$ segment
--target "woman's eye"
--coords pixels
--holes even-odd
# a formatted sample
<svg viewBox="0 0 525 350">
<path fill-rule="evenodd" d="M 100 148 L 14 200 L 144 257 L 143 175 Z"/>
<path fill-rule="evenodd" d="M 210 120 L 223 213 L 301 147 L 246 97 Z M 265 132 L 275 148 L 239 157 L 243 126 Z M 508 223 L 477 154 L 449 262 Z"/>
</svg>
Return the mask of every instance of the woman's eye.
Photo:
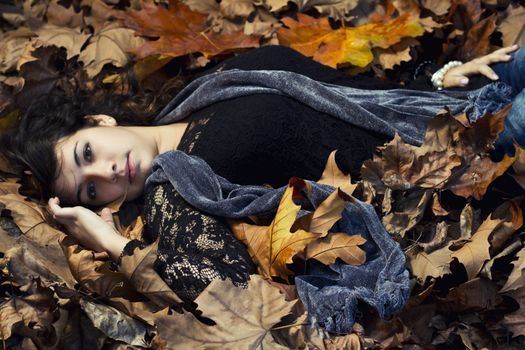
<svg viewBox="0 0 525 350">
<path fill-rule="evenodd" d="M 89 143 L 86 143 L 84 147 L 83 153 L 84 155 L 84 159 L 89 162 L 93 161 L 92 160 L 92 152 L 91 147 Z"/>
<path fill-rule="evenodd" d="M 96 199 L 96 193 L 95 184 L 93 182 L 89 182 L 87 186 L 87 192 L 88 198 L 92 200 Z"/>
</svg>

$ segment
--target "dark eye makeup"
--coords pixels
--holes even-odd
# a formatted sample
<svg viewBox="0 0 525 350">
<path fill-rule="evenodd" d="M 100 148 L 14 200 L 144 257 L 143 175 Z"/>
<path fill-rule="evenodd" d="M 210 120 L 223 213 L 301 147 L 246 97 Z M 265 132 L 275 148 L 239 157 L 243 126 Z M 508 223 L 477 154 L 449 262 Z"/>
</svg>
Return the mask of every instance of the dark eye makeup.
<svg viewBox="0 0 525 350">
<path fill-rule="evenodd" d="M 89 142 L 85 144 L 83 151 L 84 159 L 89 162 L 93 161 L 92 160 L 92 152 L 91 147 L 89 143 Z"/>
</svg>

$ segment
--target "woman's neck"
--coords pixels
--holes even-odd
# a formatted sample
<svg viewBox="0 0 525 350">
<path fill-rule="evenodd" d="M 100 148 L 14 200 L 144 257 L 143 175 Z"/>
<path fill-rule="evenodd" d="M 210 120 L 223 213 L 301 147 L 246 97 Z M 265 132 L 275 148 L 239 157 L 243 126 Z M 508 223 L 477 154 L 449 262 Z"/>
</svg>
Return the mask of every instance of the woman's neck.
<svg viewBox="0 0 525 350">
<path fill-rule="evenodd" d="M 186 128 L 188 124 L 187 122 L 179 122 L 170 124 L 158 126 L 125 126 L 125 128 L 129 128 L 135 132 L 147 142 L 152 144 L 153 147 L 155 147 L 157 155 L 174 150 L 178 147 Z"/>
</svg>

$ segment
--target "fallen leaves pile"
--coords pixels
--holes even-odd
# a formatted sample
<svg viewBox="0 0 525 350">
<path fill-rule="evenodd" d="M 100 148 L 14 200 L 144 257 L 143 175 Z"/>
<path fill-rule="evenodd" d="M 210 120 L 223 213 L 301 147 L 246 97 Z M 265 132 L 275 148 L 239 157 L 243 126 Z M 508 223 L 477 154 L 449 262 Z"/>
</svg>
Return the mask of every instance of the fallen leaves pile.
<svg viewBox="0 0 525 350">
<path fill-rule="evenodd" d="M 504 122 L 508 109 L 470 124 L 465 115 L 452 116 L 446 110 L 430 122 L 422 147 L 409 146 L 397 136 L 362 165 L 361 180 L 353 183 L 336 168 L 333 153 L 319 182 L 332 185 L 337 189 L 311 213 L 298 217 L 300 206 L 293 200 L 309 189 L 306 182 L 293 178 L 271 223 L 256 218 L 230 223 L 234 234 L 245 243 L 258 269 L 246 289 L 236 288 L 228 281 L 214 281 L 195 301 L 200 315 L 186 312 L 179 298 L 153 270 L 156 244 L 123 259 L 119 272 L 111 271 L 108 254 L 88 251 L 54 225 L 43 204 L 29 197 L 31 188 L 28 174 L 17 174 L 4 160 L 0 161 L 0 330 L 3 349 L 37 349 L 222 348 L 230 349 L 295 348 L 322 349 L 384 349 L 408 346 L 412 349 L 489 348 L 519 349 L 525 347 L 525 250 L 523 246 L 522 190 L 525 186 L 525 149 L 518 148 L 516 155 L 494 163 L 488 153 Z M 19 106 L 75 79 L 85 82 L 84 90 L 95 89 L 95 80 L 125 93 L 131 89 L 124 73 L 147 86 L 148 81 L 168 78 L 173 65 L 184 75 L 256 46 L 278 44 L 289 46 L 324 64 L 350 73 L 363 72 L 403 83 L 410 79 L 416 66 L 427 59 L 439 63 L 452 59 L 469 60 L 505 45 L 524 44 L 525 9 L 519 2 L 508 0 L 290 0 L 163 0 L 155 1 L 86 0 L 17 0 L 0 2 L 0 130 L 16 121 Z M 386 229 L 405 251 L 412 280 L 412 296 L 404 309 L 389 320 L 381 320 L 364 306 L 351 335 L 330 334 L 308 319 L 293 283 L 295 271 L 311 259 L 327 265 L 340 259 L 349 264 L 361 265 L 367 258 L 361 247 L 366 242 L 357 231 L 351 235 L 332 231 L 346 203 L 352 203 L 352 195 L 374 205 Z M 140 239 L 143 225 L 140 217 L 121 221 L 121 234 Z"/>
</svg>

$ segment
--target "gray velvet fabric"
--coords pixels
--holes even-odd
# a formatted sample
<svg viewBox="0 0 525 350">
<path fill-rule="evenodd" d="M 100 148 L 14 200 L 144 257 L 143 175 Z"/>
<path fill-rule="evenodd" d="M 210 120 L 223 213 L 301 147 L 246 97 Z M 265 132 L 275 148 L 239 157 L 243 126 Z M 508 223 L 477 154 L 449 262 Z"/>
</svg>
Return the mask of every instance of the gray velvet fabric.
<svg viewBox="0 0 525 350">
<path fill-rule="evenodd" d="M 381 317 L 386 317 L 397 311 L 406 303 L 410 292 L 408 272 L 405 267 L 405 256 L 397 243 L 393 241 L 382 225 L 373 208 L 368 205 L 355 199 L 355 203 L 347 203 L 341 219 L 332 230 L 351 234 L 361 234 L 367 241 L 363 248 L 367 251 L 367 261 L 361 266 L 350 266 L 339 261 L 329 267 L 316 263 L 308 274 L 296 277 L 295 281 L 301 299 L 304 303 L 310 315 L 332 332 L 346 333 L 351 331 L 357 310 L 358 301 L 363 301 L 375 308 Z M 242 218 L 253 215 L 271 218 L 275 213 L 285 188 L 273 189 L 261 186 L 244 186 L 233 184 L 214 173 L 207 163 L 198 157 L 190 156 L 180 151 L 172 151 L 160 155 L 154 161 L 152 174 L 147 178 L 146 191 L 158 184 L 169 181 L 187 202 L 199 210 L 210 214 L 228 218 Z M 303 208 L 315 209 L 334 189 L 332 187 L 311 182 L 312 190 L 303 203 Z M 304 209 L 299 215 L 305 214 Z"/>
<path fill-rule="evenodd" d="M 319 111 L 364 128 L 392 136 L 397 132 L 406 141 L 416 145 L 422 142 L 427 123 L 442 107 L 447 106 L 455 113 L 466 111 L 473 120 L 487 111 L 497 111 L 510 102 L 509 89 L 503 84 L 491 84 L 472 92 L 451 92 L 447 91 L 423 92 L 411 90 L 363 90 L 318 82 L 296 73 L 281 71 L 251 71 L 229 70 L 204 76 L 192 82 L 175 97 L 156 118 L 156 124 L 169 124 L 185 118 L 193 112 L 223 100 L 259 93 L 272 93 L 291 97 Z M 398 244 L 391 239 L 371 206 L 357 200 L 352 204 L 346 204 L 342 219 L 333 230 L 350 234 L 360 233 L 368 240 L 364 247 L 367 253 L 367 262 L 361 266 L 351 266 L 338 262 L 329 267 L 315 263 L 307 274 L 296 277 L 295 281 L 301 298 L 313 319 L 317 320 L 330 331 L 341 333 L 350 332 L 355 319 L 358 302 L 364 302 L 374 307 L 382 318 L 399 310 L 406 302 L 410 293 L 408 272 L 405 266 L 405 257 Z M 168 180 L 189 204 L 209 214 L 230 218 L 242 218 L 250 215 L 269 216 L 274 215 L 284 188 L 274 189 L 258 186 L 242 186 L 234 184 L 219 176 L 201 159 L 189 156 L 179 151 L 172 151 L 161 155 L 154 160 L 152 175 L 147 180 L 147 188 Z M 312 183 L 312 192 L 304 204 L 311 209 L 315 208 L 333 189 L 328 186 Z"/>
<path fill-rule="evenodd" d="M 397 132 L 405 141 L 415 145 L 422 144 L 427 123 L 439 110 L 446 106 L 455 114 L 466 111 L 473 120 L 488 111 L 494 112 L 502 108 L 511 101 L 511 90 L 504 83 L 490 84 L 473 91 L 421 91 L 401 89 L 383 90 L 365 90 L 319 82 L 297 73 L 282 71 L 263 70 L 245 71 L 235 69 L 206 75 L 195 80 L 186 87 L 167 105 L 155 119 L 156 124 L 168 124 L 185 118 L 195 111 L 223 100 L 260 93 L 271 93 L 291 97 L 316 110 L 343 120 L 354 125 L 390 136 Z"/>
</svg>

